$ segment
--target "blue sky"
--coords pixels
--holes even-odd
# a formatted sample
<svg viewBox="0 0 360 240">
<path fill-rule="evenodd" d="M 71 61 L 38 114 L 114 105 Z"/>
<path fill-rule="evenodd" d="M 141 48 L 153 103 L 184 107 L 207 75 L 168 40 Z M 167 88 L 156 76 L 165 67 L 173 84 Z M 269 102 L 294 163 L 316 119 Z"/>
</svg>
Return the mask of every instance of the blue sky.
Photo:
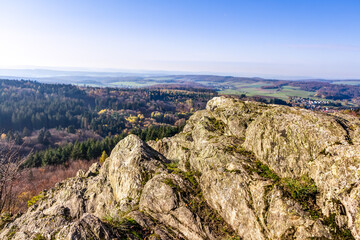
<svg viewBox="0 0 360 240">
<path fill-rule="evenodd" d="M 339 78 L 360 78 L 360 1 L 356 0 L 327 1 L 319 0 L 183 0 L 60 0 L 0 0 L 0 68 L 20 68 L 26 66 L 96 69 L 162 70 L 175 71 L 207 72 L 234 75 L 275 77 L 280 76 Z"/>
</svg>

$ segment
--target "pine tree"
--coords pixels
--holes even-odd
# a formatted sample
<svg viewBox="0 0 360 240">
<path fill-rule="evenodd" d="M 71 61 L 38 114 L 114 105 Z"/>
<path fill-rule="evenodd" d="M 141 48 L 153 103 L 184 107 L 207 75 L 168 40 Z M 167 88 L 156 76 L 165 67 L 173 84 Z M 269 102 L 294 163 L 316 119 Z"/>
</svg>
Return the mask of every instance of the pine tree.
<svg viewBox="0 0 360 240">
<path fill-rule="evenodd" d="M 70 125 L 67 129 L 67 132 L 70 133 L 74 134 L 76 132 L 75 127 L 74 125 Z"/>
<path fill-rule="evenodd" d="M 23 144 L 23 140 L 19 134 L 17 133 L 15 133 L 14 140 L 15 140 L 15 144 L 19 145 Z"/>
<path fill-rule="evenodd" d="M 71 158 L 75 160 L 80 159 L 81 159 L 82 155 L 82 151 L 80 147 L 80 145 L 77 141 L 73 146 L 73 148 L 71 154 Z"/>
<path fill-rule="evenodd" d="M 48 145 L 50 144 L 50 140 L 52 136 L 51 137 L 51 133 L 47 130 L 44 135 L 44 137 L 43 144 Z"/>
<path fill-rule="evenodd" d="M 39 143 L 43 144 L 44 143 L 44 139 L 45 133 L 43 129 L 41 129 L 39 133 L 38 138 L 37 138 Z"/>
<path fill-rule="evenodd" d="M 22 134 L 24 136 L 22 137 L 29 136 L 31 132 L 30 131 L 27 127 L 24 127 Z"/>
</svg>

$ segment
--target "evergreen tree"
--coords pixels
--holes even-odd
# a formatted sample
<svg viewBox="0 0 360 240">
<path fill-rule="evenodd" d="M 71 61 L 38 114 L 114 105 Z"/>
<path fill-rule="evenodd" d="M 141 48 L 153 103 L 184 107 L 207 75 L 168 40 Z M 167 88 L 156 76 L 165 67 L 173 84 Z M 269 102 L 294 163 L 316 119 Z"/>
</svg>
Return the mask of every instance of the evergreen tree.
<svg viewBox="0 0 360 240">
<path fill-rule="evenodd" d="M 67 129 L 67 132 L 70 133 L 74 134 L 76 132 L 75 129 L 74 125 L 70 125 Z"/>
<path fill-rule="evenodd" d="M 14 135 L 12 131 L 13 130 L 9 130 L 6 136 L 6 140 L 10 142 L 10 141 L 14 139 Z"/>
<path fill-rule="evenodd" d="M 23 140 L 21 136 L 20 137 L 19 133 L 15 133 L 14 138 L 15 144 L 19 145 L 23 144 Z"/>
<path fill-rule="evenodd" d="M 51 133 L 47 130 L 44 135 L 44 137 L 43 144 L 48 145 L 50 144 L 50 140 L 52 136 L 51 137 Z"/>
<path fill-rule="evenodd" d="M 40 130 L 40 131 L 37 139 L 39 143 L 43 144 L 44 142 L 45 133 L 43 129 Z"/>
<path fill-rule="evenodd" d="M 29 136 L 31 132 L 30 131 L 27 127 L 24 127 L 22 134 L 23 137 L 28 136 Z"/>
</svg>

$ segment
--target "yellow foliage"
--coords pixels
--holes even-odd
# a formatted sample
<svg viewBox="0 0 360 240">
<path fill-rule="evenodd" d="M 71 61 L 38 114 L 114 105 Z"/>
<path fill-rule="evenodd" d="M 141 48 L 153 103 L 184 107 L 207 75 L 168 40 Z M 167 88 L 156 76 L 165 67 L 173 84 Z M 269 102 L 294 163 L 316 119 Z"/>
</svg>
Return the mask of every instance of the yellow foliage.
<svg viewBox="0 0 360 240">
<path fill-rule="evenodd" d="M 31 198 L 28 202 L 28 207 L 31 207 L 32 206 L 40 200 L 42 200 L 44 197 L 44 195 L 42 191 L 40 194 Z"/>
<path fill-rule="evenodd" d="M 99 160 L 100 163 L 104 163 L 105 161 L 108 157 L 107 153 L 104 151 L 103 151 L 101 156 Z"/>
<path fill-rule="evenodd" d="M 134 123 L 138 121 L 138 117 L 136 116 L 131 116 L 133 115 L 129 116 L 128 118 L 125 119 L 129 122 L 132 123 Z"/>
<path fill-rule="evenodd" d="M 163 114 L 162 113 L 155 111 L 157 112 L 152 112 L 151 115 L 152 119 L 154 117 L 159 117 Z"/>
<path fill-rule="evenodd" d="M 99 115 L 104 113 L 108 110 L 107 109 L 103 109 L 98 112 Z"/>
</svg>

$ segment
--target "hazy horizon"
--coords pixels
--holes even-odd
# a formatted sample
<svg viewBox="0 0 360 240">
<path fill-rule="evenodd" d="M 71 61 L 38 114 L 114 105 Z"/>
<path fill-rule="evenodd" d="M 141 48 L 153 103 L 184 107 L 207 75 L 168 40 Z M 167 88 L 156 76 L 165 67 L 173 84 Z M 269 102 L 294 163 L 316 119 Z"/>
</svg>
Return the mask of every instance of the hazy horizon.
<svg viewBox="0 0 360 240">
<path fill-rule="evenodd" d="M 107 77 L 140 76 L 159 76 L 182 75 L 203 75 L 226 76 L 238 77 L 253 78 L 275 79 L 280 80 L 315 80 L 319 79 L 326 80 L 360 80 L 360 78 L 320 77 L 308 76 L 292 76 L 268 74 L 246 73 L 216 72 L 211 72 L 205 71 L 201 72 L 160 70 L 129 69 L 116 69 L 106 68 L 102 69 L 96 68 L 87 68 L 65 67 L 28 66 L 18 66 L 20 67 L 4 68 L 0 68 L 0 78 L 4 78 L 8 77 L 13 78 L 36 79 L 45 78 L 77 76 L 82 77 L 80 76 L 98 77 L 102 76 Z"/>
</svg>

